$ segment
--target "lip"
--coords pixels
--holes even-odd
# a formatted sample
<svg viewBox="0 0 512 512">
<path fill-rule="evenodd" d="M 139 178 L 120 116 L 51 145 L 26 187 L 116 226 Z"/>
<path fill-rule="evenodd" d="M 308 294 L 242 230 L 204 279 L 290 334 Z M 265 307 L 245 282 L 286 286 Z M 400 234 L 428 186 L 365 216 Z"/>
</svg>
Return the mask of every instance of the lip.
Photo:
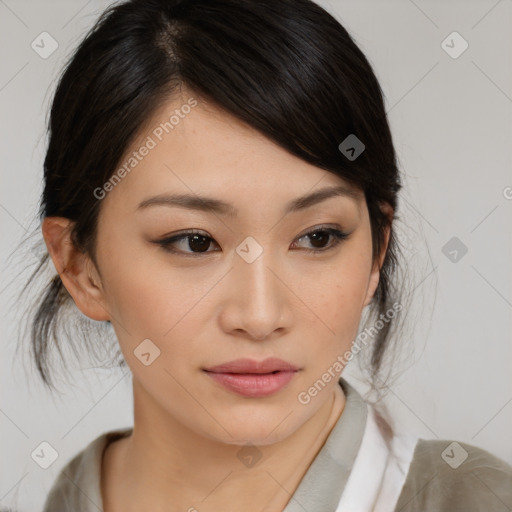
<svg viewBox="0 0 512 512">
<path fill-rule="evenodd" d="M 240 395 L 248 397 L 263 397 L 271 395 L 285 387 L 299 370 L 297 366 L 277 358 L 268 358 L 260 362 L 249 359 L 239 359 L 203 370 L 211 378 L 229 390 Z"/>
<path fill-rule="evenodd" d="M 271 373 L 275 371 L 283 371 L 294 372 L 299 370 L 298 367 L 279 358 L 271 357 L 259 362 L 255 360 L 246 358 L 238 359 L 216 366 L 204 369 L 205 371 L 215 373 L 228 373 L 251 374 L 264 374 Z"/>
</svg>

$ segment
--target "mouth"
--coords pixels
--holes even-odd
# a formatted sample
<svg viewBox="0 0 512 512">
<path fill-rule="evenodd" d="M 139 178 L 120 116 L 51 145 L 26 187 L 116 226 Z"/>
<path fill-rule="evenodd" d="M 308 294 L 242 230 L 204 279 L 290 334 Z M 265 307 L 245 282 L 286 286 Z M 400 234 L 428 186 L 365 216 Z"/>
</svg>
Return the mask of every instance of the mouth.
<svg viewBox="0 0 512 512">
<path fill-rule="evenodd" d="M 246 358 L 233 360 L 229 362 L 207 368 L 202 369 L 215 383 L 220 385 L 222 389 L 227 390 L 240 396 L 255 398 L 260 397 L 265 397 L 276 393 L 285 387 L 301 369 L 297 366 L 280 358 L 270 357 L 261 361 Z"/>
<path fill-rule="evenodd" d="M 208 373 L 225 374 L 230 375 L 252 375 L 256 376 L 261 375 L 270 375 L 279 373 L 284 372 L 292 372 L 292 370 L 276 370 L 269 372 L 238 372 L 220 371 L 216 371 L 206 370 L 206 369 L 202 371 L 204 371 Z"/>
<path fill-rule="evenodd" d="M 224 389 L 241 396 L 253 398 L 259 398 L 272 395 L 283 389 L 295 376 L 298 370 L 275 370 L 271 372 L 264 373 L 214 372 L 205 370 L 205 373 Z"/>
<path fill-rule="evenodd" d="M 250 359 L 239 359 L 204 369 L 203 370 L 210 373 L 234 374 L 245 375 L 271 375 L 283 372 L 295 372 L 299 370 L 297 366 L 278 358 L 268 358 L 262 361 L 258 361 Z"/>
</svg>

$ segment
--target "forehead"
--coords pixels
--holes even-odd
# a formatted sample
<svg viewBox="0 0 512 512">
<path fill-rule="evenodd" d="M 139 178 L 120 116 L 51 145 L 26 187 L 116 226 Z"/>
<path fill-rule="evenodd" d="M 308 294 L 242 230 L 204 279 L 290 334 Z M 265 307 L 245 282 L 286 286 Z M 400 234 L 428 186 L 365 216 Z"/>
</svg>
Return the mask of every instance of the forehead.
<svg viewBox="0 0 512 512">
<path fill-rule="evenodd" d="M 240 120 L 189 92 L 183 91 L 180 96 L 164 104 L 147 122 L 139 135 L 126 151 L 115 173 L 124 175 L 106 196 L 107 202 L 120 202 L 133 212 L 142 204 L 157 196 L 180 195 L 183 202 L 191 203 L 191 198 L 183 199 L 185 195 L 211 196 L 220 200 L 209 205 L 236 216 L 234 208 L 221 204 L 223 197 L 236 200 L 243 205 L 258 204 L 267 206 L 281 204 L 291 211 L 298 206 L 291 201 L 310 193 L 335 187 L 345 190 L 344 197 L 354 203 L 364 202 L 364 194 L 348 182 L 332 173 L 314 166 L 291 154 Z"/>
</svg>

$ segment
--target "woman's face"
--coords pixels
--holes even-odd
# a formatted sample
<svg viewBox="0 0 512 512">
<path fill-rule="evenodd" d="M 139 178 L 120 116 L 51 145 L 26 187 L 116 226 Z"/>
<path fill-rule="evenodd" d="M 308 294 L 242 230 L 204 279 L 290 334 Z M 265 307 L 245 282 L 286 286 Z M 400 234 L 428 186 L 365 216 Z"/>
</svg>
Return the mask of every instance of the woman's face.
<svg viewBox="0 0 512 512">
<path fill-rule="evenodd" d="M 331 399 L 341 370 L 330 381 L 322 380 L 322 390 L 313 395 L 307 392 L 349 350 L 357 332 L 363 307 L 370 301 L 378 282 L 377 266 L 372 274 L 370 223 L 364 195 L 333 174 L 300 160 L 231 116 L 199 100 L 187 102 L 193 94 L 187 94 L 167 105 L 152 119 L 146 132 L 133 144 L 118 168 L 127 163 L 124 176 L 101 200 L 97 247 L 97 259 L 102 293 L 101 300 L 117 334 L 122 352 L 133 374 L 137 422 L 139 408 L 181 424 L 197 434 L 229 444 L 269 444 L 289 436 Z M 298 367 L 285 386 L 264 396 L 243 394 L 225 386 L 204 369 L 242 358 L 261 361 L 274 356 Z M 317 200 L 297 199 L 342 186 L 349 194 L 317 196 Z M 339 231 L 349 234 L 343 241 L 330 234 Z M 201 236 L 183 236 L 192 229 Z M 179 202 L 168 198 L 185 195 Z M 244 376 L 254 382 L 262 377 Z"/>
</svg>

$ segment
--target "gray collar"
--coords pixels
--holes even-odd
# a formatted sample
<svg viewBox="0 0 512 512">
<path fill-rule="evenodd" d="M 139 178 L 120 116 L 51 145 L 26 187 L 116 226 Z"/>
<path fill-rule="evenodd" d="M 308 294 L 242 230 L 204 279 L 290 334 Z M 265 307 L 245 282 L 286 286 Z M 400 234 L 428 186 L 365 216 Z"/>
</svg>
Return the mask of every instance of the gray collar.
<svg viewBox="0 0 512 512">
<path fill-rule="evenodd" d="M 367 404 L 359 393 L 344 378 L 340 377 L 339 382 L 344 392 L 346 399 L 345 407 L 340 417 L 334 426 L 326 441 L 311 464 L 283 512 L 334 512 L 339 502 L 361 444 L 365 429 L 368 410 Z"/>
</svg>

